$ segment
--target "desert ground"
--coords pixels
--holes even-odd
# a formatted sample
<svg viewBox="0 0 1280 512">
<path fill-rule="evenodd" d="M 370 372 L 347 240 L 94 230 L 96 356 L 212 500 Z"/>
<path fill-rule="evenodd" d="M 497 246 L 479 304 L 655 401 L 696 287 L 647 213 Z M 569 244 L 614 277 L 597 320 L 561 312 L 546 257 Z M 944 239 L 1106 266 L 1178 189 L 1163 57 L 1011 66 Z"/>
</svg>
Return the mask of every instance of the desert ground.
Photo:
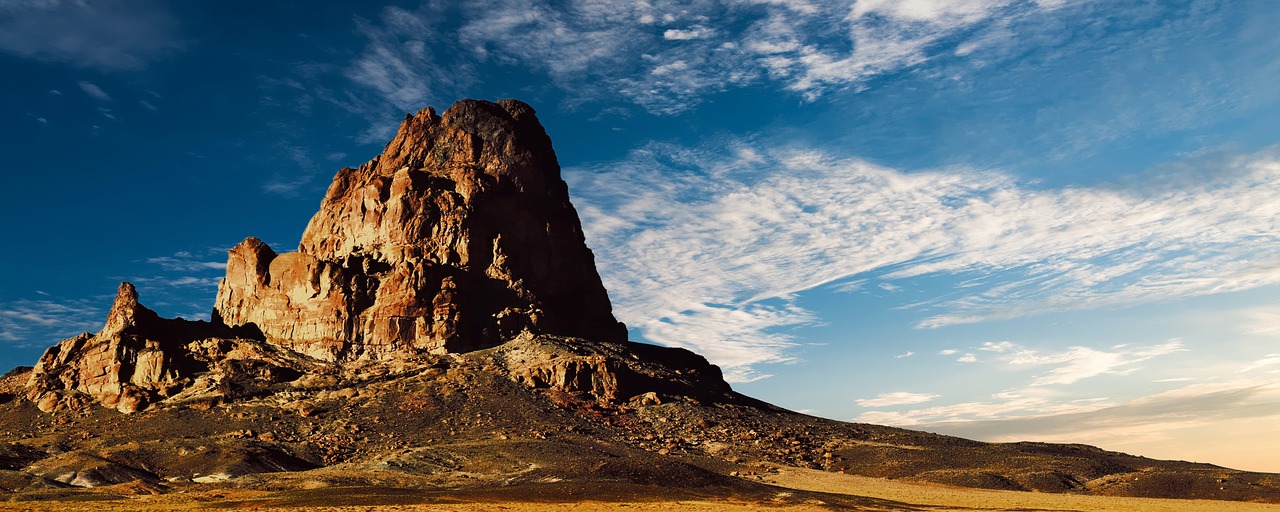
<svg viewBox="0 0 1280 512">
<path fill-rule="evenodd" d="M 312 512 L 329 511 L 404 511 L 408 512 L 537 511 L 623 510 L 638 511 L 734 511 L 757 510 L 794 511 L 825 510 L 912 511 L 1052 511 L 1093 512 L 1109 511 L 1192 512 L 1280 511 L 1280 504 L 1149 498 L 1115 497 L 972 489 L 925 483 L 912 483 L 769 464 L 760 464 L 765 483 L 775 487 L 774 496 L 726 497 L 629 484 L 607 487 L 566 482 L 521 487 L 446 491 L 342 486 L 272 492 L 211 486 L 168 494 L 151 494 L 145 486 L 122 484 L 90 493 L 27 494 L 18 501 L 0 502 L 0 511 L 116 511 L 207 510 L 211 509 Z"/>
</svg>

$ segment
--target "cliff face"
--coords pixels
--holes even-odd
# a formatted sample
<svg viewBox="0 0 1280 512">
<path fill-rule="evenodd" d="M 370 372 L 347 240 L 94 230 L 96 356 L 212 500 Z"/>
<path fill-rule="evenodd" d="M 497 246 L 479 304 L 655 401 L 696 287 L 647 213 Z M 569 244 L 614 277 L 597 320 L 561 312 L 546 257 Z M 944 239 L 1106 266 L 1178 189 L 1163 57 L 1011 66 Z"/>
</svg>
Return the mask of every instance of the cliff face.
<svg viewBox="0 0 1280 512">
<path fill-rule="evenodd" d="M 232 250 L 216 301 L 214 318 L 230 326 L 255 325 L 269 340 L 319 359 L 333 361 L 395 358 L 403 354 L 459 352 L 494 346 L 525 331 L 609 341 L 624 341 L 627 331 L 615 318 L 570 200 L 550 140 L 529 106 L 516 100 L 490 101 L 462 100 L 439 115 L 429 108 L 406 118 L 382 154 L 358 168 L 340 170 L 305 231 L 297 253 L 277 254 L 259 240 L 250 237 Z"/>
</svg>

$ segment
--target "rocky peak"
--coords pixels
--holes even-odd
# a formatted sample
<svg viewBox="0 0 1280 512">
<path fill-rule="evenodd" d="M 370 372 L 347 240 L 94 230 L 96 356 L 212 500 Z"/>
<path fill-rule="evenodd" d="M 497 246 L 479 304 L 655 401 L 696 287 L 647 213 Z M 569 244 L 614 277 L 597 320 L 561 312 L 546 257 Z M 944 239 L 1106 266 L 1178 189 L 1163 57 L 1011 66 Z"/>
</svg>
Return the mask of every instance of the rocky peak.
<svg viewBox="0 0 1280 512">
<path fill-rule="evenodd" d="M 138 295 L 134 285 L 128 282 L 122 282 L 118 289 L 117 295 L 110 311 L 103 329 L 97 335 L 103 337 L 116 336 L 130 329 L 135 329 L 144 324 L 153 323 L 160 318 L 155 312 L 141 305 L 138 300 Z"/>
<path fill-rule="evenodd" d="M 462 100 L 439 115 L 429 108 L 407 116 L 382 154 L 358 168 L 341 169 L 304 233 L 297 252 L 278 255 L 259 240 L 250 238 L 232 250 L 215 305 L 215 318 L 231 326 L 254 325 L 271 341 L 317 358 L 329 361 L 397 358 L 408 354 L 458 352 L 494 346 L 525 331 L 607 341 L 625 341 L 625 327 L 616 321 L 564 183 L 551 143 L 531 107 L 516 100 L 488 101 Z"/>
</svg>

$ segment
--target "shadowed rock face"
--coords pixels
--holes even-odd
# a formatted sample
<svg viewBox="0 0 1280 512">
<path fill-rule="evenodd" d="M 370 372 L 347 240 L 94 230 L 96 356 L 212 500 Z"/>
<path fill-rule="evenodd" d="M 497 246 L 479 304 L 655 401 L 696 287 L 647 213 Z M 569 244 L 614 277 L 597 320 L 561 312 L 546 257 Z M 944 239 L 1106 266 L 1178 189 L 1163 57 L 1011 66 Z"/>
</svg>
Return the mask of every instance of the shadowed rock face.
<svg viewBox="0 0 1280 512">
<path fill-rule="evenodd" d="M 626 328 L 615 319 L 560 171 L 551 143 L 530 106 L 515 100 L 491 101 L 462 100 L 439 115 L 429 108 L 407 117 L 382 154 L 358 168 L 340 170 L 303 235 L 298 252 L 278 255 L 258 239 L 247 239 L 232 250 L 215 305 L 215 318 L 231 326 L 254 324 L 273 342 L 319 359 L 331 361 L 398 358 L 404 354 L 462 352 L 497 345 L 524 331 L 608 341 L 625 341 Z"/>
</svg>

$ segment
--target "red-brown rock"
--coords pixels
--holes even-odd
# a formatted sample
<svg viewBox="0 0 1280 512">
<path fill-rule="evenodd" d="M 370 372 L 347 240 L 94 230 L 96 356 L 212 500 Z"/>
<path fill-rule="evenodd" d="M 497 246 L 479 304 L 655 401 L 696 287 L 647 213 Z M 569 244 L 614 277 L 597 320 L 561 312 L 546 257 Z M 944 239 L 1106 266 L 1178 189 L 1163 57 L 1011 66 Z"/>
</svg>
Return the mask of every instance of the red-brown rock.
<svg viewBox="0 0 1280 512">
<path fill-rule="evenodd" d="M 75 406 L 88 399 L 127 413 L 137 411 L 156 399 L 176 390 L 180 380 L 196 370 L 181 346 L 191 333 L 212 327 L 204 323 L 162 319 L 156 313 L 140 304 L 134 286 L 126 282 L 120 285 L 118 293 L 103 329 L 96 334 L 86 333 L 63 341 L 47 350 L 35 366 L 28 383 L 28 397 L 43 411 L 50 412 L 69 406 Z"/>
<path fill-rule="evenodd" d="M 332 361 L 397 358 L 406 354 L 460 352 L 497 345 L 525 331 L 608 341 L 625 341 L 626 328 L 616 321 L 572 205 L 549 139 L 529 106 L 513 99 L 497 103 L 463 99 L 438 116 L 430 107 L 406 118 L 383 154 L 358 168 L 340 170 L 303 235 L 298 252 L 278 255 L 256 238 L 247 239 L 230 252 L 226 277 L 219 287 L 214 317 L 230 326 L 254 325 L 271 341 L 316 358 Z"/>
</svg>

